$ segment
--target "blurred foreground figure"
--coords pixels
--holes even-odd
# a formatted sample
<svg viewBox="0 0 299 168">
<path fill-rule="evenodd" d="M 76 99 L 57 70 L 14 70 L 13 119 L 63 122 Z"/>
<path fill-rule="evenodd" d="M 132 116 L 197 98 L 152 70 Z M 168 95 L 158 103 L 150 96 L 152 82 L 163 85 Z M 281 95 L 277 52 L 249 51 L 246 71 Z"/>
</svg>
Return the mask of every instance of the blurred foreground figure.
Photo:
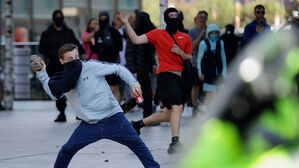
<svg viewBox="0 0 299 168">
<path fill-rule="evenodd" d="M 292 168 L 299 167 L 298 162 L 296 166 L 295 155 L 298 152 L 299 138 L 298 134 L 299 130 L 299 103 L 296 84 L 295 77 L 299 70 L 298 64 L 299 60 L 298 34 L 298 30 L 294 31 L 288 30 L 280 30 L 274 34 L 266 34 L 255 40 L 240 56 L 241 60 L 232 62 L 232 68 L 228 75 L 224 88 L 216 95 L 214 100 L 216 105 L 207 116 L 201 117 L 200 125 L 194 126 L 197 128 L 201 127 L 200 131 L 196 133 L 193 131 L 192 145 L 180 164 L 180 168 L 257 168 Z"/>
</svg>

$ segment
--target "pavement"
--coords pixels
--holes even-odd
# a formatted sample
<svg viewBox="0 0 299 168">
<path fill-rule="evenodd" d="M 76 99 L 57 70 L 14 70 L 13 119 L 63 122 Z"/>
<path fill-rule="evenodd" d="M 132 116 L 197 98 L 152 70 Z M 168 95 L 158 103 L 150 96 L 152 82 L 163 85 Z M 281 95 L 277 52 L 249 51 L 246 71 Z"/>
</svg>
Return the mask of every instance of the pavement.
<svg viewBox="0 0 299 168">
<path fill-rule="evenodd" d="M 66 108 L 67 122 L 63 123 L 58 123 L 52 122 L 58 114 L 56 110 L 54 101 L 15 101 L 13 111 L 0 111 L 0 168 L 49 168 L 53 167 L 57 154 L 61 147 L 68 139 L 80 122 L 75 119 L 75 115 L 71 111 L 70 105 Z M 138 159 L 127 147 L 112 141 L 103 139 L 88 146 L 79 151 L 73 158 L 68 168 L 92 168 L 96 167 L 111 168 L 139 168 L 144 167 Z M 141 138 L 148 147 L 154 156 L 155 160 L 159 162 L 162 168 L 174 168 L 181 159 L 182 154 L 169 155 L 167 151 L 171 138 L 171 132 L 169 123 L 161 123 L 159 126 L 145 127 L 141 129 Z M 192 119 L 191 114 L 192 114 L 190 106 L 184 110 L 181 122 L 180 139 L 183 144 L 188 138 L 187 133 Z M 127 120 L 137 120 L 142 118 L 142 108 L 135 107 L 131 112 L 126 114 Z"/>
</svg>

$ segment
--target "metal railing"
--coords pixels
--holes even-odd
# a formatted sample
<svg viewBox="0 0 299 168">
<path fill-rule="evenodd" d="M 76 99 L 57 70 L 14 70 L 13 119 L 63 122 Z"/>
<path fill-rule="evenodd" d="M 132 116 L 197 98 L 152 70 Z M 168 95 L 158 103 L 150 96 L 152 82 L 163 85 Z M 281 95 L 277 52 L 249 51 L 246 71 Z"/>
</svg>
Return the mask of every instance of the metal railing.
<svg viewBox="0 0 299 168">
<path fill-rule="evenodd" d="M 13 49 L 14 53 L 13 63 L 14 69 L 14 99 L 17 100 L 49 100 L 50 98 L 45 92 L 43 89 L 42 85 L 38 79 L 36 78 L 36 74 L 31 70 L 30 65 L 30 55 L 35 54 L 40 55 L 38 51 L 38 48 L 39 42 L 15 42 L 13 43 L 14 47 Z M 4 63 L 4 44 L 2 41 L 1 46 L 1 60 L 0 64 L 3 70 L 5 66 Z M 1 86 L 3 86 L 3 79 L 2 71 L 1 74 Z"/>
</svg>

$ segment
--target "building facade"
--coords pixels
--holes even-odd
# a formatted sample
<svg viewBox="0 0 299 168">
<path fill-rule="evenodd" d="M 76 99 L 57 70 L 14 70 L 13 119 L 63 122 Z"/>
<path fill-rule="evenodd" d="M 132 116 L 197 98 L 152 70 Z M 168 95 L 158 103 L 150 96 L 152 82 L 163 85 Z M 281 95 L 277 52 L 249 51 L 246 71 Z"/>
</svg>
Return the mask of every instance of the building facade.
<svg viewBox="0 0 299 168">
<path fill-rule="evenodd" d="M 29 30 L 30 36 L 30 41 L 39 41 L 40 36 L 43 30 L 45 30 L 51 23 L 52 16 L 52 12 L 57 9 L 62 9 L 64 13 L 65 17 L 66 24 L 73 29 L 78 39 L 85 28 L 87 23 L 90 18 L 98 18 L 98 13 L 103 10 L 108 10 L 112 18 L 114 12 L 121 10 L 128 12 L 132 12 L 136 9 L 141 9 L 141 0 L 13 0 L 13 8 L 14 28 L 21 27 L 25 27 Z M 5 0 L 0 0 L 1 20 L 1 32 L 2 40 L 5 32 L 4 26 L 5 18 Z"/>
</svg>

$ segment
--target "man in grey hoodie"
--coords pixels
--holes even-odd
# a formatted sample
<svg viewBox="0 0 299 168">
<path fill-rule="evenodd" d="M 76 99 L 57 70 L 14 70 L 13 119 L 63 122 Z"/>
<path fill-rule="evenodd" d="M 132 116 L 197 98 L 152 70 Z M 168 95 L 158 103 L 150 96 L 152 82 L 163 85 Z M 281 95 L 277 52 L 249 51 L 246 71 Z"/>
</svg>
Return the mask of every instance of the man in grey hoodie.
<svg viewBox="0 0 299 168">
<path fill-rule="evenodd" d="M 113 95 L 105 79 L 105 75 L 115 74 L 119 76 L 131 87 L 132 95 L 135 96 L 141 95 L 141 89 L 139 83 L 134 79 L 132 75 L 127 69 L 120 65 L 114 64 L 106 64 L 101 62 L 95 61 L 82 62 L 78 56 L 78 49 L 76 45 L 68 43 L 62 46 L 58 53 L 60 62 L 64 67 L 64 71 L 55 75 L 50 78 L 45 70 L 47 65 L 41 60 L 40 62 L 42 66 L 40 70 L 35 70 L 39 79 L 42 83 L 44 89 L 53 100 L 56 100 L 65 95 L 68 99 L 70 104 L 73 107 L 74 113 L 83 120 L 75 130 L 66 144 L 61 149 L 58 154 L 54 167 L 57 168 L 67 167 L 70 161 L 77 151 L 94 142 L 103 138 L 112 140 L 127 146 L 129 148 L 134 152 L 146 168 L 160 168 L 159 164 L 154 159 L 152 155 L 146 146 L 136 133 L 134 129 L 125 117 L 121 108 L 118 102 Z M 34 60 L 31 65 L 33 67 L 38 63 Z"/>
</svg>

